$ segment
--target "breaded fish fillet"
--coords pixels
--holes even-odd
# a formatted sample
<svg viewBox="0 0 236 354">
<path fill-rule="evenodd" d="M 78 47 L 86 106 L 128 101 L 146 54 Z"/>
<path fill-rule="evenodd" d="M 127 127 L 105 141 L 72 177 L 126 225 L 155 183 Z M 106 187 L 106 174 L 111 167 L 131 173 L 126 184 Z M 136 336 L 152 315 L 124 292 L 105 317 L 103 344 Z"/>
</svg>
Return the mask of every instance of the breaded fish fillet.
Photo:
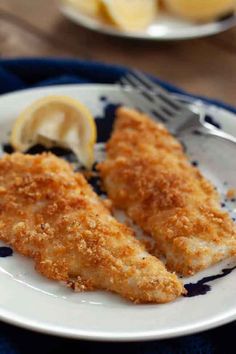
<svg viewBox="0 0 236 354">
<path fill-rule="evenodd" d="M 51 154 L 45 154 L 33 156 L 16 153 L 11 155 L 5 155 L 0 161 L 0 239 L 11 245 L 22 254 L 33 258 L 36 263 L 36 269 L 48 278 L 67 282 L 71 286 L 78 290 L 106 289 L 117 293 L 136 302 L 151 302 L 158 303 L 172 301 L 183 292 L 183 287 L 175 275 L 168 272 L 160 261 L 147 253 L 138 241 L 134 238 L 132 230 L 115 220 L 103 203 L 93 191 L 82 175 L 74 172 L 68 163 Z"/>
<path fill-rule="evenodd" d="M 214 188 L 201 174 L 197 168 L 192 167 L 184 153 L 181 145 L 163 126 L 153 121 L 143 114 L 126 108 L 119 108 L 112 136 L 107 145 L 107 159 L 98 168 L 109 196 L 114 203 L 116 207 L 123 209 L 143 230 L 151 235 L 156 240 L 158 249 L 166 258 L 168 268 L 184 275 L 189 275 L 197 272 L 225 258 L 236 254 L 236 238 L 235 227 L 229 215 L 220 209 L 219 196 Z"/>
</svg>

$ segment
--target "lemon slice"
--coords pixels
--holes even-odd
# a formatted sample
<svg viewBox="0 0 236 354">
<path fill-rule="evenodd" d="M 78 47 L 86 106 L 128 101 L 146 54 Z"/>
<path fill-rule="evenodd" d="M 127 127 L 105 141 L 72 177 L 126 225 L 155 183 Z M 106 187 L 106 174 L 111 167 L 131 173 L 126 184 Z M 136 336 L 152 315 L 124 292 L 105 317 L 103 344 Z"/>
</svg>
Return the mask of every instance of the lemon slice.
<svg viewBox="0 0 236 354">
<path fill-rule="evenodd" d="M 101 0 L 101 8 L 104 14 L 110 19 L 112 23 L 119 27 L 120 29 L 130 31 L 140 30 L 146 27 L 153 21 L 156 16 L 158 8 L 158 4 L 157 0 Z"/>
<path fill-rule="evenodd" d="M 99 12 L 100 6 L 100 0 L 64 0 L 64 4 L 65 3 L 72 5 L 75 9 L 76 8 L 85 14 L 92 16 L 97 16 Z"/>
<path fill-rule="evenodd" d="M 228 13 L 233 12 L 236 8 L 236 0 L 164 0 L 165 3 L 168 10 L 177 15 L 183 17 L 187 19 L 199 21 L 206 21 L 211 20 L 220 16 L 226 15 Z"/>
<path fill-rule="evenodd" d="M 38 100 L 24 110 L 16 120 L 13 127 L 10 138 L 10 142 L 16 150 L 24 152 L 37 143 L 49 148 L 54 146 L 58 146 L 71 149 L 86 168 L 91 168 L 94 162 L 94 145 L 96 141 L 96 125 L 94 119 L 88 109 L 81 103 L 77 100 L 64 96 L 49 96 Z"/>
</svg>

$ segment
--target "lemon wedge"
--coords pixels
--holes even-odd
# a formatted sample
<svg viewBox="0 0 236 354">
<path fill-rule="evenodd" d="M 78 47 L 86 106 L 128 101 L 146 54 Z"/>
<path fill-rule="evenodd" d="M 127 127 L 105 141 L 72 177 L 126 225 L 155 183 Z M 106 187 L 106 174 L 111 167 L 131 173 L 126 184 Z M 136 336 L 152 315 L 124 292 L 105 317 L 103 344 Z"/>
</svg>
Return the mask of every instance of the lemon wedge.
<svg viewBox="0 0 236 354">
<path fill-rule="evenodd" d="M 158 8 L 158 2 L 155 0 L 101 0 L 101 10 L 106 17 L 114 24 L 123 30 L 131 31 L 140 30 L 146 27 L 153 21 L 156 16 Z"/>
<path fill-rule="evenodd" d="M 65 3 L 72 5 L 75 8 L 87 15 L 92 16 L 97 16 L 99 12 L 100 8 L 100 0 L 64 0 L 64 4 Z"/>
<path fill-rule="evenodd" d="M 48 148 L 58 146 L 71 149 L 75 154 L 80 162 L 86 167 L 90 169 L 94 162 L 94 146 L 96 142 L 96 125 L 94 119 L 88 109 L 81 103 L 77 100 L 66 96 L 49 96 L 38 100 L 23 111 L 16 120 L 13 127 L 10 138 L 10 142 L 15 149 L 23 152 L 27 150 L 35 144 L 41 144 Z"/>
<path fill-rule="evenodd" d="M 234 0 L 176 0 L 165 0 L 164 2 L 168 10 L 176 15 L 180 16 L 187 19 L 199 21 L 206 21 L 214 19 L 220 16 L 226 15 L 228 13 L 233 12 L 236 8 L 236 1 Z"/>
</svg>

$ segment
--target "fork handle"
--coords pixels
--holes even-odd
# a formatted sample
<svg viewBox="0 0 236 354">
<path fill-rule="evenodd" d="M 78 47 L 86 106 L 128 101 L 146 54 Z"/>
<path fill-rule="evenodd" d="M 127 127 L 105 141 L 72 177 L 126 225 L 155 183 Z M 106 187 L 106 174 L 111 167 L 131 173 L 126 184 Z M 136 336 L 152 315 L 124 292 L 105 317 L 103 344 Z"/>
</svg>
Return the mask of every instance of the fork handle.
<svg viewBox="0 0 236 354">
<path fill-rule="evenodd" d="M 228 141 L 236 144 L 236 137 L 221 130 L 212 126 L 212 125 L 205 122 L 200 124 L 202 124 L 202 127 L 198 130 L 201 130 L 199 131 L 206 135 L 209 135 L 221 138 Z"/>
</svg>

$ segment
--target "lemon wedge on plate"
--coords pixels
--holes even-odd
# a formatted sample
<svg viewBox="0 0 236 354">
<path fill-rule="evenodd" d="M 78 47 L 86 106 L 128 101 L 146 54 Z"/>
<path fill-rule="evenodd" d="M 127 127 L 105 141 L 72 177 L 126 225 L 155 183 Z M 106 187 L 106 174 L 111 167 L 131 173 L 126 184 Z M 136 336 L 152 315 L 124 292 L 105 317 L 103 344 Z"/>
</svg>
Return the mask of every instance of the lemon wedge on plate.
<svg viewBox="0 0 236 354">
<path fill-rule="evenodd" d="M 65 4 L 69 4 L 83 13 L 90 16 L 97 16 L 99 12 L 100 6 L 100 0 L 65 0 L 63 1 Z"/>
<path fill-rule="evenodd" d="M 166 5 L 167 9 L 176 15 L 182 16 L 184 18 L 192 20 L 201 21 L 208 21 L 227 14 L 234 11 L 236 8 L 236 0 L 165 0 L 164 2 Z"/>
<path fill-rule="evenodd" d="M 110 21 L 121 29 L 129 31 L 141 30 L 148 26 L 155 18 L 157 13 L 158 8 L 158 4 L 157 0 L 101 0 L 101 9 L 104 15 L 109 18 Z"/>
<path fill-rule="evenodd" d="M 77 100 L 66 96 L 49 96 L 38 100 L 23 111 L 16 120 L 13 127 L 10 138 L 10 142 L 16 150 L 24 152 L 36 144 L 41 144 L 48 148 L 58 146 L 71 149 L 75 154 L 80 162 L 90 170 L 94 162 L 94 146 L 96 142 L 96 125 L 94 119 L 88 109 L 81 103 Z"/>
</svg>

